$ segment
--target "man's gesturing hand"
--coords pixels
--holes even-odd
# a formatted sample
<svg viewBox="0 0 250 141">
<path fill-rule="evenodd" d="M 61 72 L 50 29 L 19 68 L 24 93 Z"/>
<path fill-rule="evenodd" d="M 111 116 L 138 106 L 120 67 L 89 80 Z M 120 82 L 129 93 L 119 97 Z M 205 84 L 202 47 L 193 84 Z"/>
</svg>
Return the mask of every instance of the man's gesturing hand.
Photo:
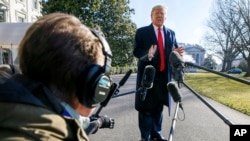
<svg viewBox="0 0 250 141">
<path fill-rule="evenodd" d="M 151 46 L 148 52 L 148 58 L 151 59 L 153 58 L 155 53 L 157 49 L 157 45 L 151 45 Z"/>
</svg>

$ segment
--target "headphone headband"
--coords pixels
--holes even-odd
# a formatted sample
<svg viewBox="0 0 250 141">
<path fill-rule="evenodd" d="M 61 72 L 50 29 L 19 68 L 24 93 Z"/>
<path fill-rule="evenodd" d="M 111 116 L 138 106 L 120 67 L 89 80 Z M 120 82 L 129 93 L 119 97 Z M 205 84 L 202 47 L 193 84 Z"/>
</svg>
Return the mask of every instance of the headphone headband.
<svg viewBox="0 0 250 141">
<path fill-rule="evenodd" d="M 112 54 L 108 43 L 102 33 L 102 32 L 95 30 L 90 28 L 91 32 L 98 38 L 101 43 L 102 47 L 103 55 L 104 53 L 105 59 L 104 66 L 96 65 L 98 64 L 94 65 L 94 64 L 87 67 L 82 74 L 80 74 L 77 88 L 79 101 L 84 105 L 88 107 L 94 107 L 101 102 L 102 102 L 106 99 L 109 94 L 112 85 L 112 81 L 109 76 L 111 65 L 111 60 Z"/>
<path fill-rule="evenodd" d="M 103 53 L 105 57 L 105 62 L 104 66 L 105 74 L 109 74 L 110 73 L 111 63 L 112 59 L 111 61 L 112 53 L 110 47 L 103 34 L 103 33 L 97 30 L 93 29 L 90 28 L 90 29 L 95 36 L 99 39 L 102 45 L 102 47 Z"/>
</svg>

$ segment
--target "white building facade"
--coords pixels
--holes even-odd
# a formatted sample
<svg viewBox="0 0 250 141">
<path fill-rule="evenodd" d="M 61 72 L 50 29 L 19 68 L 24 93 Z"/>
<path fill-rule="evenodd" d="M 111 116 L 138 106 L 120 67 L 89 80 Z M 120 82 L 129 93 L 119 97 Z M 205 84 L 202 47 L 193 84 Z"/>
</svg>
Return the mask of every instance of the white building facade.
<svg viewBox="0 0 250 141">
<path fill-rule="evenodd" d="M 185 52 L 190 55 L 192 55 L 192 57 L 197 65 L 202 66 L 204 61 L 205 54 L 205 50 L 200 46 L 196 45 L 186 45 L 185 48 Z"/>
<path fill-rule="evenodd" d="M 206 51 L 205 53 L 205 49 L 198 45 L 194 44 L 181 44 L 184 46 L 186 55 L 187 55 L 192 57 L 192 61 L 188 61 L 190 62 L 200 66 L 203 66 L 205 55 Z M 197 68 L 193 67 L 189 67 L 188 71 L 191 72 L 196 72 L 197 70 Z"/>
<path fill-rule="evenodd" d="M 40 4 L 41 0 L 0 0 L 0 22 L 15 23 L 23 23 L 32 22 L 36 21 L 39 16 L 41 16 L 41 6 Z"/>
<path fill-rule="evenodd" d="M 0 64 L 16 64 L 17 62 L 17 57 L 18 47 L 20 42 L 29 26 L 38 19 L 41 15 L 41 0 L 0 0 Z"/>
</svg>

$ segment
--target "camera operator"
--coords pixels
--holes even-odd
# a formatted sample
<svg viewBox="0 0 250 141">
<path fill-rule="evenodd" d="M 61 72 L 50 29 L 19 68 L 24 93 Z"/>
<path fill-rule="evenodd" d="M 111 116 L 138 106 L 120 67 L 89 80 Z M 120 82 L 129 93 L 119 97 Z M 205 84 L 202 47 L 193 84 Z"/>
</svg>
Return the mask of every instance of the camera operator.
<svg viewBox="0 0 250 141">
<path fill-rule="evenodd" d="M 91 29 L 84 25 L 75 17 L 71 15 L 60 13 L 54 13 L 43 16 L 31 25 L 25 34 L 19 46 L 19 50 L 18 55 L 21 74 L 13 75 L 12 77 L 0 84 L 0 140 L 51 140 L 55 141 L 60 140 L 89 141 L 87 134 L 95 133 L 98 128 L 113 128 L 114 124 L 114 120 L 106 116 L 96 116 L 92 114 L 98 104 L 105 100 L 111 88 L 112 82 L 109 76 L 112 54 L 107 42 L 100 32 Z"/>
</svg>

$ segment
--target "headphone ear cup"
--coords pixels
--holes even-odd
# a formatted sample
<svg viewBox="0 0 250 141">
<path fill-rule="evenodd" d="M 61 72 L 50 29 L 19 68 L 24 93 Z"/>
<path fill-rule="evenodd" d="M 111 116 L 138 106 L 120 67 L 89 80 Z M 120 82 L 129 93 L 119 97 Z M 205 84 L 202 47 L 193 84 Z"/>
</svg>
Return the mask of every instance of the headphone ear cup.
<svg viewBox="0 0 250 141">
<path fill-rule="evenodd" d="M 78 95 L 79 101 L 84 105 L 91 108 L 97 106 L 95 105 L 105 100 L 107 97 L 111 88 L 111 81 L 109 77 L 104 74 L 104 68 L 98 65 L 91 65 L 84 73 L 80 79 L 85 79 L 82 81 L 84 82 L 77 85 L 79 85 L 78 89 L 80 89 Z"/>
</svg>

